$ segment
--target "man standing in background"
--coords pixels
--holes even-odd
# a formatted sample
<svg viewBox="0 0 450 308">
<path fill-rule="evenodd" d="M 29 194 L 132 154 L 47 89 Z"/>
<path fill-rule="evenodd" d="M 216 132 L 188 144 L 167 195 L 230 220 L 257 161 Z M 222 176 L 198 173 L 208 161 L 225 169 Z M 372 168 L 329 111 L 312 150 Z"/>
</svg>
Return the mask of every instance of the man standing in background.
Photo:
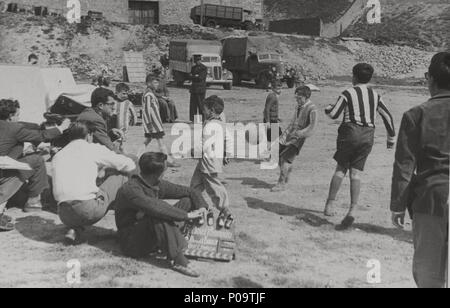
<svg viewBox="0 0 450 308">
<path fill-rule="evenodd" d="M 190 121 L 194 123 L 194 118 L 197 113 L 203 116 L 203 102 L 206 97 L 206 81 L 208 70 L 206 66 L 201 62 L 203 56 L 199 55 L 194 55 L 194 65 L 192 68 L 191 73 L 192 83 L 190 93 L 191 93 L 190 104 Z"/>
<path fill-rule="evenodd" d="M 448 232 L 449 212 L 449 182 L 450 130 L 450 53 L 444 52 L 434 56 L 426 76 L 431 97 L 429 101 L 419 106 L 413 108 L 404 114 L 399 135 L 393 174 L 391 206 L 393 224 L 397 227 L 403 229 L 406 210 L 409 210 L 413 220 L 414 255 L 413 266 L 414 278 L 419 288 L 443 288 L 445 284 L 445 278 L 447 263 Z"/>
</svg>

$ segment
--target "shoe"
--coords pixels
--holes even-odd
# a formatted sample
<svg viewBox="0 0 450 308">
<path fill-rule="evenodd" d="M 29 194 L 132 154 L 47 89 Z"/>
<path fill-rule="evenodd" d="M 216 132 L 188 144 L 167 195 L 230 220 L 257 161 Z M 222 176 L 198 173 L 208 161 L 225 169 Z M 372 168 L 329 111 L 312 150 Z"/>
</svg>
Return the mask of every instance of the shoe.
<svg viewBox="0 0 450 308">
<path fill-rule="evenodd" d="M 42 205 L 39 197 L 35 198 L 30 198 L 26 204 L 23 210 L 26 213 L 38 212 L 42 211 Z"/>
<path fill-rule="evenodd" d="M 208 226 L 213 226 L 214 224 L 214 213 L 211 211 L 209 211 L 207 215 L 207 222 Z"/>
<path fill-rule="evenodd" d="M 183 266 L 175 264 L 174 264 L 172 268 L 173 270 L 189 277 L 197 278 L 201 276 L 200 275 L 188 265 L 189 266 Z"/>
<path fill-rule="evenodd" d="M 5 214 L 0 214 L 0 231 L 2 232 L 6 232 L 13 231 L 15 228 L 15 222 L 13 218 Z"/>
<path fill-rule="evenodd" d="M 283 192 L 287 189 L 286 188 L 284 184 L 278 184 L 270 190 L 272 191 L 270 192 Z"/>
<path fill-rule="evenodd" d="M 221 213 L 218 218 L 217 221 L 217 228 L 220 229 L 224 228 L 225 226 L 225 215 L 222 213 Z"/>
<path fill-rule="evenodd" d="M 205 219 L 204 215 L 198 219 L 197 224 L 199 227 L 203 226 L 205 223 Z"/>
<path fill-rule="evenodd" d="M 233 215 L 228 215 L 228 216 L 225 222 L 225 229 L 230 230 L 233 224 L 235 219 L 234 219 Z"/>
<path fill-rule="evenodd" d="M 347 230 L 354 224 L 355 220 L 355 218 L 351 216 L 346 216 L 344 220 L 342 221 L 340 225 L 336 227 L 336 230 L 339 231 L 343 231 Z"/>
<path fill-rule="evenodd" d="M 81 234 L 80 234 L 82 230 L 81 229 L 75 230 L 77 229 L 70 229 L 66 234 L 64 238 L 66 244 L 69 245 L 76 245 L 80 243 L 81 243 Z"/>
</svg>

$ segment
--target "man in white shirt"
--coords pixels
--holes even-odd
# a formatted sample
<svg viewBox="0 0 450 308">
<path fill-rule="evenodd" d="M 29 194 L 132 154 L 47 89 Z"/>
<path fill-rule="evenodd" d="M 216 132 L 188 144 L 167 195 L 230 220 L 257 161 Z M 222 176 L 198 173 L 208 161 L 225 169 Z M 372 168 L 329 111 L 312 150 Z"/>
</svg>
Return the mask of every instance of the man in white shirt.
<svg viewBox="0 0 450 308">
<path fill-rule="evenodd" d="M 116 198 L 117 192 L 123 184 L 128 181 L 128 174 L 135 170 L 136 166 L 132 159 L 116 153 L 101 145 L 92 143 L 94 130 L 89 122 L 77 121 L 73 125 L 69 133 L 70 143 L 54 156 L 52 164 L 52 176 L 54 197 L 58 203 L 59 215 L 62 222 L 70 229 L 66 235 L 66 240 L 72 244 L 77 243 L 84 227 L 93 225 L 103 218 Z M 97 180 L 100 170 L 106 168 L 115 169 L 121 174 L 108 177 L 101 186 L 97 188 Z"/>
</svg>

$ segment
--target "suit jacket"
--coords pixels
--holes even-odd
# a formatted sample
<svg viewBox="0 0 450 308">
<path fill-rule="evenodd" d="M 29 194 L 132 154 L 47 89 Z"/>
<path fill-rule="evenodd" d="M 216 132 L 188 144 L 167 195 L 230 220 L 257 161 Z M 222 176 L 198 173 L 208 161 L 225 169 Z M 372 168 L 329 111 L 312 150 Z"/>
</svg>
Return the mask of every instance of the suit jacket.
<svg viewBox="0 0 450 308">
<path fill-rule="evenodd" d="M 79 116 L 77 120 L 82 121 L 87 121 L 93 124 L 95 128 L 94 137 L 94 142 L 105 146 L 112 151 L 118 152 L 117 148 L 112 141 L 108 134 L 109 129 L 106 120 L 92 108 L 86 108 Z"/>
<path fill-rule="evenodd" d="M 54 128 L 46 130 L 34 129 L 27 128 L 27 125 L 22 123 L 3 121 L 5 120 L 0 120 L 0 156 L 8 156 L 16 160 L 22 156 L 24 144 L 26 142 L 36 145 L 40 143 L 49 141 L 58 137 L 62 134 L 58 128 Z"/>
<path fill-rule="evenodd" d="M 191 73 L 192 77 L 192 80 L 191 93 L 198 94 L 206 93 L 206 81 L 208 72 L 208 68 L 203 64 L 199 64 L 192 67 Z M 198 75 L 198 77 L 194 76 Z"/>
</svg>

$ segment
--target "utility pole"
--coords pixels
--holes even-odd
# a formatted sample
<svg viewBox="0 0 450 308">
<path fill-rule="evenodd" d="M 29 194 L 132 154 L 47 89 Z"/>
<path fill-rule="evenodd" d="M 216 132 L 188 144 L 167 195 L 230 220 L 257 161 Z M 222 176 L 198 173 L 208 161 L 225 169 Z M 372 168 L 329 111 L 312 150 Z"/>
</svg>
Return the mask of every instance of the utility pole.
<svg viewBox="0 0 450 308">
<path fill-rule="evenodd" d="M 204 21 L 204 13 L 205 5 L 204 0 L 201 0 L 201 6 L 200 11 L 201 9 L 200 16 L 200 25 L 202 25 L 203 27 Z"/>
</svg>

